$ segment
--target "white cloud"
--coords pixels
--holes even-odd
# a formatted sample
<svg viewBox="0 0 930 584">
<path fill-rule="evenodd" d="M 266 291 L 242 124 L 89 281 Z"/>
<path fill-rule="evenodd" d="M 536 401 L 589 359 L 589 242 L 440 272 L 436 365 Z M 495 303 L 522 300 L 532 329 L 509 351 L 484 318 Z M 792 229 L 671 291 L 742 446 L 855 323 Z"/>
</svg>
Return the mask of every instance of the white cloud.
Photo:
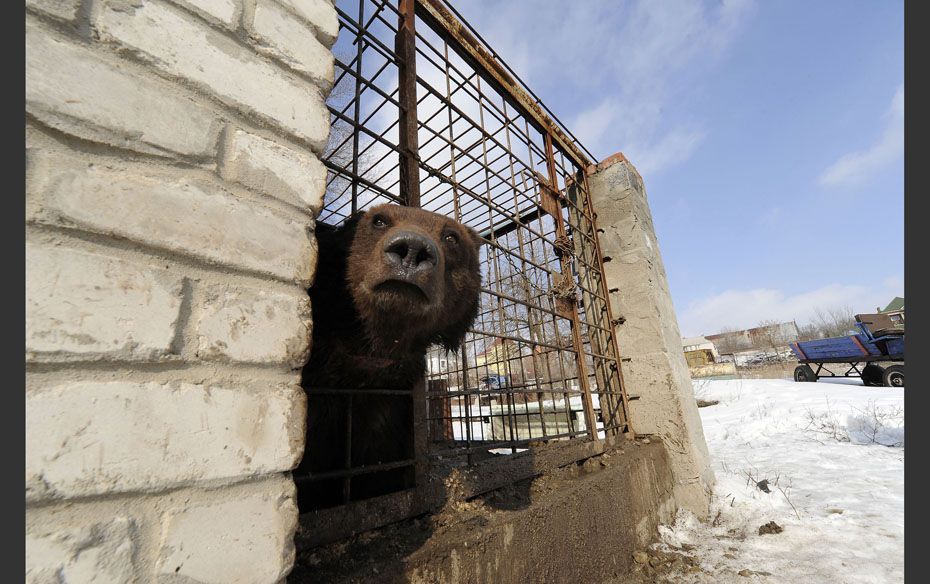
<svg viewBox="0 0 930 584">
<path fill-rule="evenodd" d="M 826 309 L 849 305 L 855 313 L 869 313 L 879 306 L 883 307 L 895 296 L 903 296 L 903 281 L 897 277 L 885 278 L 882 286 L 872 286 L 833 284 L 795 294 L 787 294 L 780 290 L 770 289 L 730 290 L 691 302 L 685 309 L 678 311 L 679 325 L 683 336 L 691 336 L 716 333 L 725 327 L 750 328 L 758 325 L 762 320 L 775 319 L 783 321 L 796 320 L 799 325 L 809 322 L 816 308 Z"/>
<path fill-rule="evenodd" d="M 878 172 L 902 158 L 904 147 L 904 88 L 903 84 L 898 87 L 888 110 L 884 115 L 886 123 L 883 133 L 876 143 L 866 150 L 844 155 L 824 171 L 818 178 L 819 185 L 826 187 L 847 187 L 865 184 Z"/>
<path fill-rule="evenodd" d="M 745 19 L 750 7 L 749 2 L 725 2 L 715 11 L 697 2 L 639 2 L 633 5 L 620 31 L 604 34 L 610 41 L 604 51 L 619 56 L 608 67 L 612 80 L 607 99 L 578 115 L 571 126 L 572 131 L 599 157 L 621 149 L 643 174 L 653 174 L 688 159 L 707 135 L 702 123 L 670 120 L 664 107 L 677 95 L 693 90 L 703 69 L 726 50 Z M 678 111 L 675 117 L 687 119 L 688 111 Z"/>
<path fill-rule="evenodd" d="M 629 3 L 609 2 L 574 4 L 567 10 L 564 0 L 535 1 L 529 10 L 526 3 L 462 0 L 460 11 L 543 100 L 554 85 L 571 88 L 578 97 L 574 110 L 560 115 L 570 131 L 599 158 L 622 150 L 643 174 L 654 173 L 688 159 L 708 133 L 702 120 L 689 120 L 690 112 L 680 109 L 669 115 L 668 104 L 700 87 L 701 75 L 727 50 L 752 11 L 752 0 L 726 0 L 716 3 L 693 0 L 635 0 Z M 543 34 L 527 34 L 527 31 L 547 31 Z"/>
<path fill-rule="evenodd" d="M 662 169 L 687 160 L 705 137 L 705 132 L 700 129 L 692 129 L 684 127 L 676 127 L 664 135 L 657 143 L 653 143 L 641 148 L 636 143 L 631 144 L 631 160 L 642 174 L 650 175 Z"/>
</svg>

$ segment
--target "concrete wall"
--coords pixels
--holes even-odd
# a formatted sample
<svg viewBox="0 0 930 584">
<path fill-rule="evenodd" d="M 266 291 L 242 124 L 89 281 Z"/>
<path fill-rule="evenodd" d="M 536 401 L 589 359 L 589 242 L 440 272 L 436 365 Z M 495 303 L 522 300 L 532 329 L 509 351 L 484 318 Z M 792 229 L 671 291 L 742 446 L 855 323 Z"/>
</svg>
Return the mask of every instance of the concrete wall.
<svg viewBox="0 0 930 584">
<path fill-rule="evenodd" d="M 660 442 L 628 441 L 621 449 L 611 449 L 577 464 L 550 469 L 530 482 L 496 491 L 467 502 L 456 500 L 435 515 L 394 525 L 303 555 L 290 580 L 295 584 L 313 583 L 500 584 L 550 583 L 555 584 L 601 583 L 624 577 L 632 570 L 634 551 L 645 549 L 655 538 L 658 524 L 674 520 L 673 480 L 665 447 Z"/>
<path fill-rule="evenodd" d="M 616 330 L 627 392 L 631 396 L 629 417 L 633 432 L 658 435 L 669 450 L 672 472 L 676 482 L 675 495 L 677 504 L 703 518 L 708 514 L 710 493 L 714 480 L 702 427 L 681 342 L 681 337 L 641 176 L 621 153 L 587 169 L 588 182 L 596 215 L 613 317 L 617 320 Z"/>
<path fill-rule="evenodd" d="M 305 292 L 316 266 L 313 222 L 325 189 L 326 170 L 318 160 L 330 130 L 324 99 L 334 81 L 331 48 L 339 28 L 330 0 L 191 0 L 174 2 L 130 0 L 26 0 L 26 26 L 26 558 L 27 582 L 277 582 L 292 568 L 297 511 L 289 472 L 302 457 L 306 405 L 299 372 L 310 351 L 310 306 Z"/>
</svg>

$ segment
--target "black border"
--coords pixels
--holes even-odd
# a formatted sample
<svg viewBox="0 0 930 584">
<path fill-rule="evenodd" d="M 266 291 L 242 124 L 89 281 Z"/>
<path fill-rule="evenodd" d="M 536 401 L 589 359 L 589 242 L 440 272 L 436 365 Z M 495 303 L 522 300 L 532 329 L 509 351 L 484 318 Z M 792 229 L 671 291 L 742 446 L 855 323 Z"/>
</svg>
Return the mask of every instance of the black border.
<svg viewBox="0 0 930 584">
<path fill-rule="evenodd" d="M 25 3 L 3 3 L 4 21 L 7 25 L 7 31 L 4 35 L 8 79 L 11 83 L 18 75 L 23 84 L 17 95 L 11 95 L 14 90 L 8 88 L 5 101 L 4 132 L 6 177 L 17 177 L 6 196 L 9 212 L 3 214 L 5 226 L 1 235 L 6 242 L 6 260 L 14 267 L 8 267 L 8 279 L 22 265 L 22 278 L 17 286 L 16 298 L 5 298 L 8 309 L 16 312 L 17 326 L 13 327 L 13 316 L 5 328 L 3 342 L 5 349 L 2 353 L 7 364 L 6 372 L 21 371 L 23 382 L 22 389 L 10 382 L 3 392 L 2 424 L 7 452 L 23 456 L 21 469 L 25 467 L 25 359 L 18 356 L 24 350 L 25 320 L 25 153 L 23 145 L 25 129 Z M 10 477 L 14 472 L 10 472 L 7 480 L 3 481 L 3 490 L 8 492 L 4 499 L 10 503 L 3 506 L 4 544 L 2 548 L 8 577 L 15 578 L 15 565 L 22 565 L 25 575 L 25 497 L 22 484 Z M 14 464 L 8 462 L 11 471 Z"/>
</svg>

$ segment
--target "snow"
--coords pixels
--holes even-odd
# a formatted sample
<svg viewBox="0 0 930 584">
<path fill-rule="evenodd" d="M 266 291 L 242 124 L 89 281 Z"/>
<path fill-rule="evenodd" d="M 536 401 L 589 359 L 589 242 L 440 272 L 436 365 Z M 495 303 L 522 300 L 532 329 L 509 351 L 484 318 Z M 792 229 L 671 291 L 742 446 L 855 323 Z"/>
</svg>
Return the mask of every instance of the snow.
<svg viewBox="0 0 930 584">
<path fill-rule="evenodd" d="M 661 541 L 654 549 L 682 551 L 698 558 L 701 572 L 664 575 L 666 582 L 883 583 L 903 582 L 904 550 L 904 388 L 864 387 L 859 380 L 833 380 L 810 383 L 766 379 L 738 380 L 694 380 L 695 397 L 720 403 L 699 409 L 717 480 L 709 520 L 704 524 L 689 513 L 681 510 L 673 525 L 659 527 Z M 759 535 L 757 528 L 773 520 L 785 529 L 782 533 Z M 767 479 L 770 493 L 763 492 L 755 483 Z"/>
</svg>

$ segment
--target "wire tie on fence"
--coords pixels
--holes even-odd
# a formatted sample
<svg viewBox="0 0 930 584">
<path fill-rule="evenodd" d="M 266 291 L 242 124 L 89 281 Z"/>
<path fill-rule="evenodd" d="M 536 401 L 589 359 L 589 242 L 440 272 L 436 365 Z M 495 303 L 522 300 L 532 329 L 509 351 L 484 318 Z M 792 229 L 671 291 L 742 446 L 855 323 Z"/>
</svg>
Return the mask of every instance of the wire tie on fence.
<svg viewBox="0 0 930 584">
<path fill-rule="evenodd" d="M 553 244 L 555 254 L 560 258 L 566 256 L 570 257 L 573 256 L 573 245 L 571 239 L 565 235 L 561 235 L 556 237 Z"/>
</svg>

